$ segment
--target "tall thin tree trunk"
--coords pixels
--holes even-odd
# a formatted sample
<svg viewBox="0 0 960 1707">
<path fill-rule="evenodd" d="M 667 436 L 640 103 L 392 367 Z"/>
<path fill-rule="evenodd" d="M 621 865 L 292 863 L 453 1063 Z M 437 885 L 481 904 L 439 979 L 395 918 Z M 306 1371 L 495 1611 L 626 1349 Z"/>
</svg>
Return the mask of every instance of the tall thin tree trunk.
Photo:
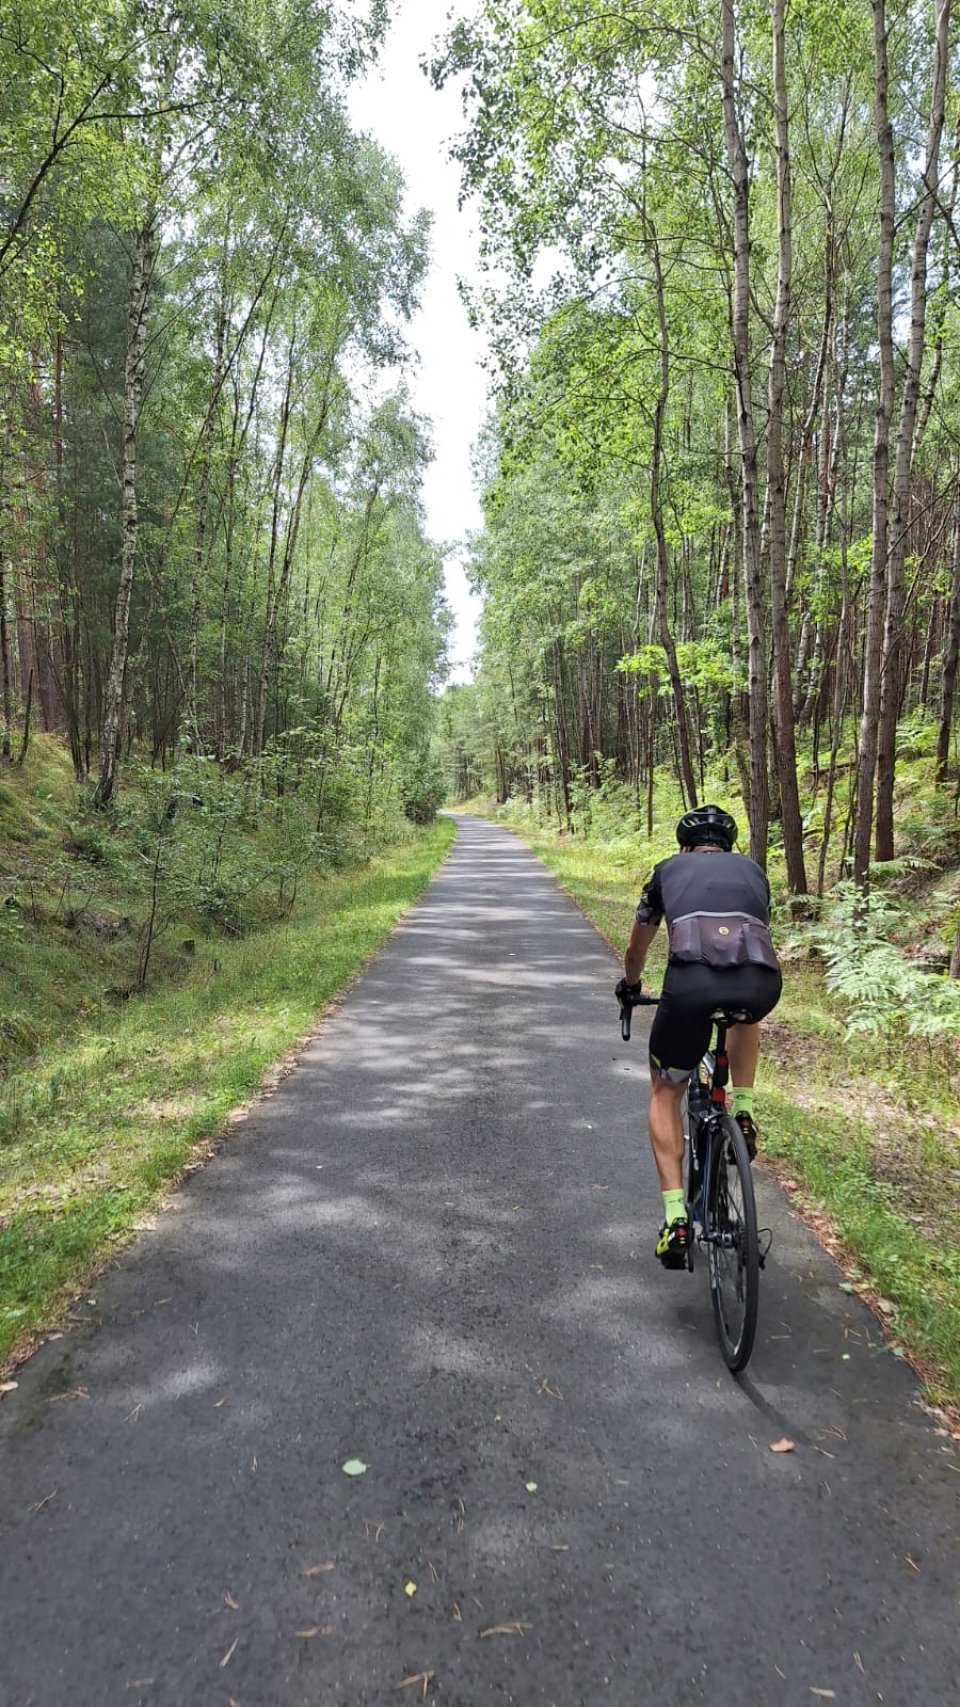
<svg viewBox="0 0 960 1707">
<path fill-rule="evenodd" d="M 733 353 L 740 451 L 743 519 L 743 556 L 748 639 L 750 766 L 749 816 L 751 856 L 763 867 L 766 863 L 769 817 L 768 766 L 768 702 L 758 486 L 759 481 L 750 369 L 749 168 L 736 106 L 734 0 L 721 0 L 722 57 L 721 62 L 721 91 L 725 144 L 733 186 L 734 272 L 732 312 Z"/>
<path fill-rule="evenodd" d="M 939 157 L 944 118 L 951 0 L 937 0 L 934 60 L 926 159 L 914 241 L 911 289 L 911 321 L 904 376 L 894 471 L 886 584 L 886 610 L 881 677 L 881 700 L 878 744 L 876 816 L 876 858 L 889 861 L 894 855 L 893 815 L 897 724 L 901 696 L 900 660 L 904 610 L 904 584 L 915 437 L 925 339 L 927 296 L 927 265 L 930 235 L 939 197 Z"/>
<path fill-rule="evenodd" d="M 788 881 L 794 894 L 807 893 L 794 730 L 790 643 L 786 596 L 787 564 L 786 511 L 786 482 L 783 458 L 783 403 L 786 377 L 785 351 L 790 312 L 792 281 L 792 206 L 785 48 L 785 0 L 773 0 L 773 63 L 777 174 L 778 280 L 771 349 L 768 392 L 769 408 L 767 447 L 769 513 L 769 553 L 772 633 L 776 684 L 776 764 Z"/>
<path fill-rule="evenodd" d="M 681 771 L 680 780 L 686 804 L 691 807 L 697 803 L 697 786 L 692 758 L 688 714 L 675 643 L 668 618 L 667 599 L 669 576 L 669 558 L 663 519 L 661 498 L 663 429 L 670 384 L 669 343 L 665 309 L 664 286 L 658 241 L 654 228 L 645 220 L 647 239 L 654 265 L 660 346 L 660 387 L 655 407 L 651 472 L 651 508 L 657 548 L 656 601 L 659 635 L 666 654 L 675 707 Z"/>
<path fill-rule="evenodd" d="M 156 209 L 151 208 L 137 233 L 134 246 L 127 319 L 127 341 L 124 386 L 122 454 L 122 562 L 114 614 L 113 640 L 107 679 L 101 736 L 99 777 L 94 799 L 98 808 L 108 806 L 116 789 L 124 700 L 124 688 L 129 640 L 129 617 L 136 562 L 138 531 L 137 479 L 137 436 L 143 393 L 147 319 L 151 285 Z"/>
<path fill-rule="evenodd" d="M 888 491 L 889 447 L 894 398 L 894 374 L 892 277 L 895 224 L 895 160 L 892 128 L 888 107 L 889 74 L 885 0 L 873 0 L 874 32 L 875 120 L 880 166 L 879 244 L 878 259 L 878 348 L 880 373 L 874 439 L 871 567 L 864 640 L 864 671 L 853 833 L 853 870 L 856 883 L 866 889 L 870 858 L 874 786 L 877 762 L 888 538 Z"/>
<path fill-rule="evenodd" d="M 944 641 L 940 714 L 937 745 L 935 778 L 938 786 L 942 786 L 947 780 L 950 741 L 960 649 L 960 484 L 954 496 L 954 519 L 952 545 L 952 573 L 947 625 Z"/>
</svg>

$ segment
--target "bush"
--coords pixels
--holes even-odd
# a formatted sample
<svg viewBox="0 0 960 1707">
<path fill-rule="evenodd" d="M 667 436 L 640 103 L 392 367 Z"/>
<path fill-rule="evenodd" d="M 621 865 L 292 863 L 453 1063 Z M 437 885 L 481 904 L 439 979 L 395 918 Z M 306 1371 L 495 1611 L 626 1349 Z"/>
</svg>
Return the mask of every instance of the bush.
<svg viewBox="0 0 960 1707">
<path fill-rule="evenodd" d="M 403 810 L 407 819 L 416 824 L 423 825 L 432 821 L 438 809 L 445 802 L 447 791 L 442 767 L 438 758 L 428 752 L 418 756 L 404 778 L 402 797 Z"/>
</svg>

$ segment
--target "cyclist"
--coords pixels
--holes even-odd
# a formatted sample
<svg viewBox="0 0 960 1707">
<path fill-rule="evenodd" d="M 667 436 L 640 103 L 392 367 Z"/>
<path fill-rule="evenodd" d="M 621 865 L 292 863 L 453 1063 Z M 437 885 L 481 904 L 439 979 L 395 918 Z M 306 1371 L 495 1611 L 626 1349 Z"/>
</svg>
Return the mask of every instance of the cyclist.
<svg viewBox="0 0 960 1707">
<path fill-rule="evenodd" d="M 655 1252 L 666 1268 L 685 1268 L 691 1232 L 682 1184 L 683 1140 L 681 1102 L 688 1077 L 710 1044 L 713 1012 L 719 1008 L 749 1011 L 754 1020 L 728 1029 L 733 1114 L 741 1126 L 752 1158 L 756 1153 L 753 1090 L 759 1050 L 759 1022 L 774 1008 L 781 994 L 782 977 L 769 932 L 770 889 L 765 873 L 751 858 L 732 851 L 739 831 L 730 813 L 712 803 L 686 812 L 676 826 L 680 852 L 657 863 L 642 893 L 624 960 L 624 977 L 617 986 L 617 995 L 637 994 L 648 950 L 664 918 L 669 938 L 667 968 L 650 1038 L 651 1092 L 648 1129 L 663 1196 L 664 1219 Z"/>
</svg>

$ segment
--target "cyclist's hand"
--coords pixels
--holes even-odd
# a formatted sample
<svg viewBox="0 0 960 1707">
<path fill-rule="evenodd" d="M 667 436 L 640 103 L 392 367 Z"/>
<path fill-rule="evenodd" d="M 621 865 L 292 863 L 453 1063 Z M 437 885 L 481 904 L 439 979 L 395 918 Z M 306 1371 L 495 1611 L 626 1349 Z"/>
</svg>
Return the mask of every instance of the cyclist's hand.
<svg viewBox="0 0 960 1707">
<path fill-rule="evenodd" d="M 642 983 L 639 979 L 635 984 L 628 984 L 625 976 L 620 978 L 615 988 L 615 995 L 623 1006 L 632 1006 L 640 996 L 642 989 Z"/>
</svg>

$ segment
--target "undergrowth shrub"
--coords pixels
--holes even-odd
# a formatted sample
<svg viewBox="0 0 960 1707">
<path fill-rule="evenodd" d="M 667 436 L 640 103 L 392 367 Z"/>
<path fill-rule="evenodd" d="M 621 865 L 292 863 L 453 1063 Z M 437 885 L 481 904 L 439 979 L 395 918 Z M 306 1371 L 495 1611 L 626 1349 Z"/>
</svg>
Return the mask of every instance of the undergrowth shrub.
<svg viewBox="0 0 960 1707">
<path fill-rule="evenodd" d="M 956 1050 L 960 1039 L 960 981 L 915 966 L 893 940 L 906 918 L 906 908 L 890 894 L 874 891 L 867 905 L 853 883 L 841 883 L 824 903 L 820 920 L 803 933 L 807 941 L 816 945 L 825 960 L 827 988 L 842 1000 L 847 1009 L 846 1037 L 864 1037 L 890 1044 L 903 1035 Z"/>
</svg>

